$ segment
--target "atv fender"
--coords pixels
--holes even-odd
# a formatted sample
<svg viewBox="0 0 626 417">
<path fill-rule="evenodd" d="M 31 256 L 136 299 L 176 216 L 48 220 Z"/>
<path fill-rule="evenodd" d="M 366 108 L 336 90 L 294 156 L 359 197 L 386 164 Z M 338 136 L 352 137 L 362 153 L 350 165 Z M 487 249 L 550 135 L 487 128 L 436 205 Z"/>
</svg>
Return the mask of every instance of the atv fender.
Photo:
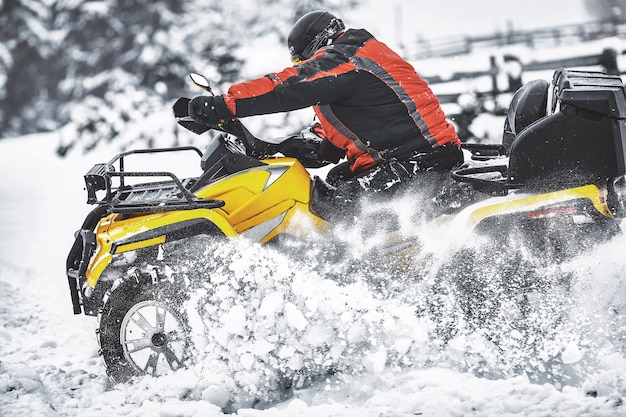
<svg viewBox="0 0 626 417">
<path fill-rule="evenodd" d="M 233 228 L 223 217 L 214 210 L 206 209 L 195 209 L 153 214 L 144 216 L 140 219 L 134 217 L 124 220 L 120 220 L 119 214 L 113 214 L 102 219 L 96 232 L 97 250 L 90 262 L 86 272 L 86 283 L 89 288 L 94 289 L 103 271 L 111 262 L 114 255 L 162 244 L 201 234 L 215 234 L 229 237 L 236 236 L 237 232 Z"/>
</svg>

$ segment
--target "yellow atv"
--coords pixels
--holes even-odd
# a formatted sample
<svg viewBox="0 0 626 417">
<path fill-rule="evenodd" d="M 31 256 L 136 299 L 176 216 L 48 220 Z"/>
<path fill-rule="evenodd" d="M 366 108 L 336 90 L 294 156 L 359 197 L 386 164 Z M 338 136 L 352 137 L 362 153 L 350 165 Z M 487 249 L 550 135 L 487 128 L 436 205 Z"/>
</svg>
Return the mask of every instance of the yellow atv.
<svg viewBox="0 0 626 417">
<path fill-rule="evenodd" d="M 188 283 L 182 282 L 166 268 L 158 267 L 165 246 L 178 244 L 184 246 L 189 237 L 202 236 L 207 240 L 241 237 L 264 244 L 281 236 L 292 235 L 305 240 L 310 232 L 325 233 L 332 225 L 324 214 L 329 202 L 325 200 L 322 180 L 312 178 L 301 161 L 315 161 L 315 148 L 307 139 L 291 137 L 292 149 L 301 149 L 299 157 L 253 158 L 248 152 L 258 141 L 239 122 L 213 127 L 198 125 L 186 116 L 188 99 L 182 98 L 173 107 L 179 124 L 197 133 L 220 129 L 225 133 L 214 137 L 204 153 L 194 147 L 137 150 L 121 153 L 106 163 L 95 165 L 85 176 L 89 204 L 97 205 L 81 225 L 67 260 L 67 273 L 74 312 L 99 317 L 98 338 L 107 371 L 119 383 L 146 374 L 158 376 L 184 366 L 191 356 L 187 313 L 180 307 L 188 297 Z M 451 181 L 434 199 L 441 209 L 441 217 L 433 221 L 450 223 L 461 236 L 486 235 L 498 240 L 516 230 L 528 237 L 541 252 L 561 236 L 550 232 L 566 230 L 574 234 L 555 245 L 575 242 L 585 247 L 619 234 L 619 219 L 624 213 L 622 191 L 626 157 L 626 95 L 620 78 L 599 73 L 558 70 L 551 84 L 540 80 L 528 83 L 515 94 L 506 122 L 502 145 L 465 144 L 466 162 L 451 172 Z M 171 153 L 172 159 L 184 152 L 197 153 L 202 175 L 182 179 L 168 171 L 128 171 L 129 161 L 146 154 Z M 209 89 L 203 78 L 195 77 L 195 83 Z M 411 246 L 412 242 L 398 242 L 398 250 Z M 455 200 L 454 193 L 462 189 L 464 198 Z"/>
</svg>

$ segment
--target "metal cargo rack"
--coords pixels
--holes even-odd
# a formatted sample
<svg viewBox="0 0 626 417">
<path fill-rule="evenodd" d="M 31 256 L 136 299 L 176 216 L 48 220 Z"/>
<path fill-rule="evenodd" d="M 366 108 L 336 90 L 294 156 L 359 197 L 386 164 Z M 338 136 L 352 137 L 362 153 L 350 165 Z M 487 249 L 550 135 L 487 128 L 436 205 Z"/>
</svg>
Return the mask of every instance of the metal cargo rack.
<svg viewBox="0 0 626 417">
<path fill-rule="evenodd" d="M 87 203 L 106 206 L 111 213 L 149 213 L 176 210 L 187 210 L 201 208 L 218 208 L 225 204 L 222 200 L 206 199 L 199 198 L 189 191 L 196 179 L 188 178 L 181 181 L 177 176 L 170 172 L 164 171 L 151 171 L 141 172 L 125 170 L 125 158 L 131 155 L 187 151 L 194 151 L 201 157 L 202 153 L 198 148 L 191 146 L 183 146 L 181 147 L 133 150 L 118 154 L 108 162 L 94 165 L 84 177 L 88 196 Z M 135 178 L 169 178 L 169 180 L 149 182 L 129 185 L 127 182 L 130 177 Z M 105 191 L 105 196 L 100 201 L 96 195 L 97 191 Z M 118 163 L 118 170 L 114 168 Z"/>
</svg>

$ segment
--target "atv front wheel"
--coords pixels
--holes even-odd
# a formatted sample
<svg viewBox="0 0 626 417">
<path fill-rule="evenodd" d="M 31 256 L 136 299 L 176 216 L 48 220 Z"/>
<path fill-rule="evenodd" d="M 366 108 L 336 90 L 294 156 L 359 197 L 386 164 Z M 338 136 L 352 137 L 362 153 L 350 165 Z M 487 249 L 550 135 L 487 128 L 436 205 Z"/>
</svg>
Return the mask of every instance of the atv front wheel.
<svg viewBox="0 0 626 417">
<path fill-rule="evenodd" d="M 135 270 L 122 279 L 105 297 L 103 309 L 99 316 L 98 338 L 103 358 L 109 375 L 117 382 L 127 382 L 133 378 L 145 375 L 158 376 L 164 375 L 185 367 L 192 356 L 188 322 L 184 307 L 187 297 L 181 284 L 165 280 L 159 281 L 157 273 L 139 272 Z"/>
</svg>

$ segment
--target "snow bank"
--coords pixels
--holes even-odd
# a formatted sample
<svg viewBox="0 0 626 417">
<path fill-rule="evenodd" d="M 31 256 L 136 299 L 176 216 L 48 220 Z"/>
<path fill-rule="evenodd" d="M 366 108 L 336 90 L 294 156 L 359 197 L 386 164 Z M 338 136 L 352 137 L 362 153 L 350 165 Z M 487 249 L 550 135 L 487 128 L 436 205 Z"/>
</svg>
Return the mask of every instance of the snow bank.
<svg viewBox="0 0 626 417">
<path fill-rule="evenodd" d="M 82 175 L 97 159 L 108 160 L 111 154 L 61 160 L 49 157 L 56 142 L 54 134 L 0 141 L 0 190 L 4 197 L 0 206 L 0 409 L 3 416 L 37 415 L 42 416 L 219 416 L 230 410 L 242 416 L 380 416 L 427 415 L 624 416 L 626 357 L 625 285 L 626 263 L 621 255 L 626 239 L 622 236 L 542 276 L 546 279 L 568 277 L 569 287 L 549 286 L 528 295 L 529 315 L 524 316 L 509 293 L 506 299 L 486 327 L 470 323 L 460 315 L 454 292 L 438 300 L 441 288 L 421 268 L 433 260 L 422 259 L 402 275 L 363 255 L 375 245 L 366 229 L 342 231 L 333 242 L 315 242 L 312 246 L 283 251 L 238 242 L 204 258 L 204 266 L 193 273 L 211 273 L 211 284 L 201 284 L 190 301 L 200 308 L 193 324 L 199 361 L 191 368 L 157 379 L 147 377 L 131 385 L 111 383 L 98 356 L 94 318 L 72 315 L 63 265 L 75 231 L 88 209 L 84 204 Z M 446 235 L 441 231 L 429 231 L 406 219 L 407 236 L 429 232 L 434 242 Z M 360 242 L 349 251 L 345 241 Z M 179 272 L 192 274 L 183 264 Z"/>
</svg>

